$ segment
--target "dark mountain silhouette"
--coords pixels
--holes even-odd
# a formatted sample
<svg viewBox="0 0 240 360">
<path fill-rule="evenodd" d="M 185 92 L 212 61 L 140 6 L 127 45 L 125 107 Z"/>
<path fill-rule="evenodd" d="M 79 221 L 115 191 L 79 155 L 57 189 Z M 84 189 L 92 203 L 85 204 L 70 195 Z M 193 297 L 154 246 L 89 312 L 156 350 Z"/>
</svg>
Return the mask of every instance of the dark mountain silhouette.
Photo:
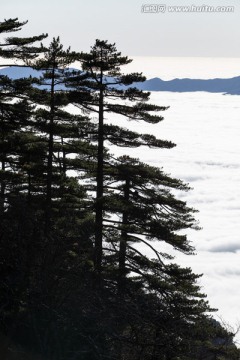
<svg viewBox="0 0 240 360">
<path fill-rule="evenodd" d="M 137 85 L 138 89 L 149 91 L 160 91 L 183 92 L 187 92 L 204 91 L 214 93 L 223 93 L 235 95 L 240 95 L 240 76 L 232 78 L 226 79 L 219 79 L 221 78 L 202 80 L 204 79 L 175 79 L 167 81 L 164 81 L 159 78 L 155 78 L 147 80 L 143 83 Z"/>
<path fill-rule="evenodd" d="M 176 79 L 165 81 L 158 78 L 153 78 L 146 81 L 142 83 L 135 83 L 134 85 L 139 89 L 147 91 L 158 91 L 181 92 L 191 92 L 202 91 L 214 93 L 221 93 L 235 95 L 240 95 L 240 76 L 227 79 L 215 78 L 217 79 L 191 79 L 187 78 L 181 79 L 176 78 Z M 5 75 L 13 79 L 17 79 L 23 77 L 27 77 L 31 75 L 33 77 L 40 77 L 42 73 L 41 71 L 37 71 L 27 67 L 18 67 L 14 66 L 0 69 L 0 76 Z"/>
<path fill-rule="evenodd" d="M 33 69 L 29 67 L 23 67 L 13 66 L 11 67 L 7 67 L 0 69 L 0 75 L 7 76 L 10 78 L 15 80 L 16 79 L 32 76 L 33 77 L 40 77 L 42 73 L 43 72 L 39 71 Z"/>
</svg>

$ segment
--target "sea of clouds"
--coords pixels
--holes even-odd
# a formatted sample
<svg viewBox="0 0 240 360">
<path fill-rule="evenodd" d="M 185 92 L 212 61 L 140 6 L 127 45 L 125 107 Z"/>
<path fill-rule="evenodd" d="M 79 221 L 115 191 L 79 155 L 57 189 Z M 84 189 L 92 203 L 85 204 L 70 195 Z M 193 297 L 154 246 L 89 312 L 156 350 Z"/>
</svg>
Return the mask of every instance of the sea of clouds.
<svg viewBox="0 0 240 360">
<path fill-rule="evenodd" d="M 163 167 L 165 172 L 188 183 L 192 189 L 188 192 L 180 192 L 175 195 L 199 211 L 196 215 L 202 230 L 188 232 L 188 237 L 196 249 L 196 256 L 190 256 L 174 253 L 176 262 L 184 266 L 192 268 L 195 273 L 203 274 L 200 282 L 203 292 L 206 293 L 211 306 L 220 309 L 216 315 L 234 327 L 240 323 L 240 231 L 240 133 L 240 97 L 220 94 L 212 94 L 204 92 L 186 93 L 154 92 L 151 95 L 151 102 L 158 105 L 171 106 L 164 114 L 165 119 L 157 125 L 153 125 L 141 122 L 121 120 L 121 126 L 125 126 L 130 129 L 153 134 L 158 138 L 172 141 L 178 145 L 172 149 L 148 149 L 144 148 L 130 149 L 122 149 L 112 148 L 117 155 L 128 154 L 154 166 Z M 154 245 L 161 250 L 170 250 L 161 243 Z M 111 117 L 110 122 L 119 124 L 119 117 Z M 145 249 L 149 256 L 153 256 L 148 249 Z"/>
</svg>

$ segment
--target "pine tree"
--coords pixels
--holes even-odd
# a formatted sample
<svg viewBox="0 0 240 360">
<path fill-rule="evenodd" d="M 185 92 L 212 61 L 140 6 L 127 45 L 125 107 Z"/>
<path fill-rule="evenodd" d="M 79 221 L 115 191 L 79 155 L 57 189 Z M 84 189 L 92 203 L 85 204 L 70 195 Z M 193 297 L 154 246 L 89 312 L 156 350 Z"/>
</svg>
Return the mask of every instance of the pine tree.
<svg viewBox="0 0 240 360">
<path fill-rule="evenodd" d="M 116 145 L 131 147 L 143 145 L 150 146 L 171 148 L 175 145 L 170 142 L 158 140 L 153 136 L 131 132 L 121 127 L 114 125 L 105 123 L 104 119 L 106 115 L 111 113 L 118 114 L 133 120 L 137 120 L 146 121 L 150 123 L 156 123 L 164 119 L 159 115 L 154 115 L 151 113 L 166 110 L 166 107 L 160 107 L 146 103 L 150 94 L 138 90 L 134 87 L 128 87 L 135 82 L 145 81 L 145 79 L 141 74 L 135 73 L 127 75 L 123 75 L 120 70 L 121 66 L 128 64 L 131 60 L 123 56 L 116 49 L 115 44 L 110 44 L 106 41 L 97 40 L 89 54 L 81 53 L 78 58 L 82 65 L 83 72 L 82 76 L 73 78 L 70 85 L 77 87 L 75 88 L 81 92 L 83 88 L 87 89 L 91 92 L 92 98 L 90 101 L 77 100 L 77 96 L 73 99 L 73 103 L 80 105 L 80 107 L 97 114 L 98 118 L 98 127 L 96 136 L 98 152 L 97 161 L 96 183 L 95 224 L 95 269 L 97 273 L 101 273 L 103 250 L 103 213 L 104 191 L 104 161 L 105 141 L 107 140 Z M 117 102 L 110 101 L 115 98 Z M 125 104 L 128 100 L 131 104 Z"/>
<path fill-rule="evenodd" d="M 36 58 L 40 52 L 40 48 L 34 44 L 34 43 L 42 40 L 47 37 L 47 34 L 42 34 L 42 35 L 25 38 L 11 36 L 5 39 L 4 42 L 0 43 L 0 58 L 8 59 L 12 62 L 4 64 L 1 64 L 2 67 L 11 66 L 13 60 L 18 60 L 19 62 L 14 64 L 14 66 L 26 66 L 25 61 Z M 27 24 L 27 21 L 23 22 L 19 22 L 17 17 L 13 19 L 7 19 L 0 23 L 0 34 L 4 34 L 9 33 L 20 31 L 23 26 Z"/>
<path fill-rule="evenodd" d="M 143 359 L 150 357 L 154 353 L 157 358 L 165 352 L 170 352 L 167 348 L 178 348 L 178 353 L 186 351 L 186 347 L 193 341 L 191 326 L 196 327 L 204 319 L 206 311 L 211 311 L 197 283 L 199 276 L 192 273 L 191 269 L 182 268 L 172 262 L 173 258 L 158 249 L 161 243 L 167 243 L 177 250 L 190 255 L 194 250 L 188 242 L 186 236 L 175 234 L 180 230 L 197 227 L 193 215 L 193 209 L 188 208 L 185 203 L 175 198 L 171 193 L 172 189 L 187 191 L 189 187 L 177 179 L 171 178 L 160 169 L 142 163 L 138 160 L 123 156 L 110 166 L 105 166 L 105 194 L 104 211 L 108 216 L 104 217 L 104 230 L 105 238 L 104 255 L 105 267 L 104 278 L 108 285 L 117 296 L 115 305 L 118 309 L 119 322 L 114 331 L 119 336 L 115 339 L 122 352 L 129 351 L 126 343 L 131 342 L 132 350 L 136 351 L 135 357 L 139 356 L 138 351 L 143 352 Z M 139 245 L 143 244 L 150 248 L 154 258 L 152 259 L 145 255 Z M 141 340 L 141 346 L 132 337 L 132 333 L 137 334 Z M 160 344 L 156 343 L 161 338 Z M 157 245 L 151 243 L 157 241 Z"/>
<path fill-rule="evenodd" d="M 23 131 L 27 124 L 31 115 L 31 107 L 27 99 L 29 91 L 31 87 L 31 79 L 24 79 L 14 80 L 10 79 L 6 76 L 0 76 L 0 107 L 1 125 L 1 181 L 1 214 L 3 215 L 6 203 L 6 195 L 9 191 L 10 184 L 14 183 L 17 172 L 21 172 L 18 165 L 18 143 L 23 141 L 20 135 L 24 136 Z M 0 45 L 0 57 L 11 61 L 0 66 L 10 66 L 15 59 L 14 66 L 25 66 L 24 61 L 36 58 L 42 50 L 34 43 L 43 40 L 48 35 L 43 35 L 25 38 L 10 36 L 5 39 Z M 19 22 L 16 18 L 6 20 L 0 23 L 0 34 L 4 34 L 19 31 L 28 22 Z"/>
<path fill-rule="evenodd" d="M 76 180 L 77 174 L 70 176 L 68 174 L 69 170 L 78 171 L 85 167 L 81 163 L 81 159 L 86 162 L 86 157 L 94 153 L 94 147 L 88 144 L 86 132 L 89 130 L 88 117 L 85 115 L 73 115 L 67 108 L 70 102 L 70 91 L 66 88 L 65 84 L 72 71 L 69 67 L 76 57 L 76 53 L 72 52 L 70 48 L 63 50 L 59 37 L 54 39 L 46 50 L 43 57 L 34 62 L 29 63 L 35 69 L 41 71 L 42 76 L 37 83 L 37 87 L 32 92 L 32 101 L 36 102 L 37 108 L 35 114 L 35 122 L 34 127 L 36 132 L 40 132 L 45 139 L 47 144 L 46 151 L 47 155 L 45 173 L 46 188 L 45 193 L 45 215 L 46 221 L 45 231 L 47 235 L 51 229 L 54 222 L 60 214 L 57 203 L 60 201 L 62 208 L 64 199 L 70 201 L 70 193 L 75 189 L 78 193 L 72 194 L 73 204 L 68 206 L 75 208 L 77 207 L 76 200 L 81 187 Z M 83 201 L 80 197 L 79 202 Z"/>
<path fill-rule="evenodd" d="M 34 157 L 33 151 L 36 155 L 37 137 L 29 130 L 33 108 L 29 98 L 29 92 L 31 91 L 32 79 L 21 79 L 13 80 L 5 76 L 0 76 L 0 160 L 1 164 L 0 175 L 0 206 L 0 238 L 1 260 L 0 258 L 2 280 L 1 287 L 1 328 L 7 331 L 11 331 L 15 324 L 11 322 L 23 304 L 24 295 L 26 295 L 26 285 L 32 274 L 28 273 L 32 255 L 32 236 L 36 222 L 31 213 L 32 209 L 27 200 L 31 190 L 30 179 L 32 175 L 29 171 L 26 161 L 30 163 Z M 26 66 L 25 61 L 36 58 L 41 51 L 40 46 L 34 44 L 45 38 L 45 34 L 27 38 L 11 36 L 0 42 L 0 58 L 7 60 L 0 66 L 11 66 L 14 60 L 14 66 Z M 27 22 L 20 22 L 16 19 L 8 19 L 0 23 L 0 35 L 19 31 Z M 34 163 L 42 163 L 39 159 L 34 159 Z M 36 147 L 34 152 L 31 144 Z"/>
<path fill-rule="evenodd" d="M 137 249 L 134 245 L 140 243 L 144 243 L 154 254 L 162 267 L 165 256 L 165 254 L 158 251 L 151 245 L 151 241 L 165 242 L 177 250 L 189 254 L 193 253 L 193 248 L 189 243 L 185 235 L 179 235 L 175 232 L 188 228 L 198 228 L 193 217 L 194 210 L 187 207 L 185 203 L 177 199 L 172 195 L 170 190 L 173 189 L 184 191 L 188 191 L 188 186 L 181 181 L 177 179 L 172 178 L 164 173 L 161 169 L 141 163 L 138 159 L 133 159 L 127 156 L 123 156 L 114 164 L 106 169 L 107 176 L 106 177 L 105 188 L 112 192 L 106 196 L 105 206 L 105 210 L 109 217 L 104 219 L 104 227 L 107 229 L 113 229 L 118 232 L 121 239 L 119 242 L 117 237 L 116 244 L 109 234 L 108 243 L 113 245 L 112 251 L 119 248 L 119 273 L 120 278 L 125 277 L 128 272 L 138 271 L 141 267 L 135 263 L 134 259 L 144 262 L 144 257 L 147 265 L 147 259 Z M 129 246 L 129 257 L 132 253 L 131 259 L 128 263 L 129 269 L 126 269 L 127 264 L 126 259 L 128 255 L 127 250 Z M 147 269 L 148 276 L 150 276 L 151 268 Z M 118 213 L 118 218 L 112 217 Z"/>
</svg>

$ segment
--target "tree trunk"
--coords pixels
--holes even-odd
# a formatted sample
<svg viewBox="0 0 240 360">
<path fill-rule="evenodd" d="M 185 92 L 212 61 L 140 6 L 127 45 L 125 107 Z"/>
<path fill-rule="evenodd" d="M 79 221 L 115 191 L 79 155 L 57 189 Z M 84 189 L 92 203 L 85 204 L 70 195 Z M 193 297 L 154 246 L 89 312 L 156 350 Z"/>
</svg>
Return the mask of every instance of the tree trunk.
<svg viewBox="0 0 240 360">
<path fill-rule="evenodd" d="M 6 189 L 5 181 L 3 178 L 1 181 L 1 191 L 0 208 L 0 214 L 2 217 L 4 213 L 5 201 L 5 187 Z M 3 160 L 1 168 L 3 175 L 5 171 L 5 163 Z"/>
<path fill-rule="evenodd" d="M 118 290 L 120 294 L 123 294 L 125 290 L 126 270 L 126 258 L 127 238 L 127 232 L 124 228 L 121 232 L 120 246 L 119 251 L 119 275 L 118 286 Z M 129 201 L 130 189 L 130 182 L 129 178 L 127 178 L 125 183 L 124 190 L 124 200 L 125 206 L 127 206 Z M 127 225 L 128 221 L 128 214 L 126 210 L 123 211 L 122 219 L 122 223 L 123 227 Z"/>
<path fill-rule="evenodd" d="M 96 273 L 101 274 L 102 256 L 102 242 L 103 220 L 103 159 L 104 141 L 103 118 L 104 120 L 103 112 L 104 114 L 103 103 L 103 89 L 101 89 L 99 96 L 99 116 L 98 139 L 98 156 L 97 173 L 97 177 L 96 179 L 97 183 L 96 206 L 95 230 L 95 254 L 94 259 Z"/>
<path fill-rule="evenodd" d="M 45 230 L 45 234 L 46 236 L 49 232 L 51 221 L 51 213 L 52 191 L 52 171 L 53 165 L 52 167 L 53 157 L 53 134 L 54 112 L 55 108 L 54 89 L 55 65 L 55 58 L 52 71 L 51 86 L 50 111 L 50 118 L 49 131 L 48 152 L 47 173 L 47 183 L 46 204 L 46 213 Z"/>
</svg>

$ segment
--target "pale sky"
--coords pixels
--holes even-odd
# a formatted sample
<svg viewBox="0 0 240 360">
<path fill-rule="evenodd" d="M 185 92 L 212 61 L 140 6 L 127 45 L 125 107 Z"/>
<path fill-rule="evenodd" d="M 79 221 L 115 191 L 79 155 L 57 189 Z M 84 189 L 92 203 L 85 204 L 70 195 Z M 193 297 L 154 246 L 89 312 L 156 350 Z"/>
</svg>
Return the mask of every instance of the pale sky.
<svg viewBox="0 0 240 360">
<path fill-rule="evenodd" d="M 116 43 L 117 47 L 124 55 L 133 56 L 164 56 L 193 57 L 197 56 L 212 57 L 240 57 L 240 0 L 162 0 L 155 2 L 147 0 L 41 0 L 6 0 L 1 3 L 1 20 L 17 17 L 21 20 L 30 20 L 21 33 L 23 35 L 33 35 L 45 32 L 49 34 L 50 40 L 54 36 L 60 36 L 62 43 L 66 46 L 70 45 L 73 50 L 81 51 L 88 51 L 97 38 Z M 234 6 L 234 12 L 170 12 L 168 6 L 183 6 Z M 151 4 L 166 5 L 165 13 L 145 13 L 141 11 L 143 5 Z"/>
</svg>

